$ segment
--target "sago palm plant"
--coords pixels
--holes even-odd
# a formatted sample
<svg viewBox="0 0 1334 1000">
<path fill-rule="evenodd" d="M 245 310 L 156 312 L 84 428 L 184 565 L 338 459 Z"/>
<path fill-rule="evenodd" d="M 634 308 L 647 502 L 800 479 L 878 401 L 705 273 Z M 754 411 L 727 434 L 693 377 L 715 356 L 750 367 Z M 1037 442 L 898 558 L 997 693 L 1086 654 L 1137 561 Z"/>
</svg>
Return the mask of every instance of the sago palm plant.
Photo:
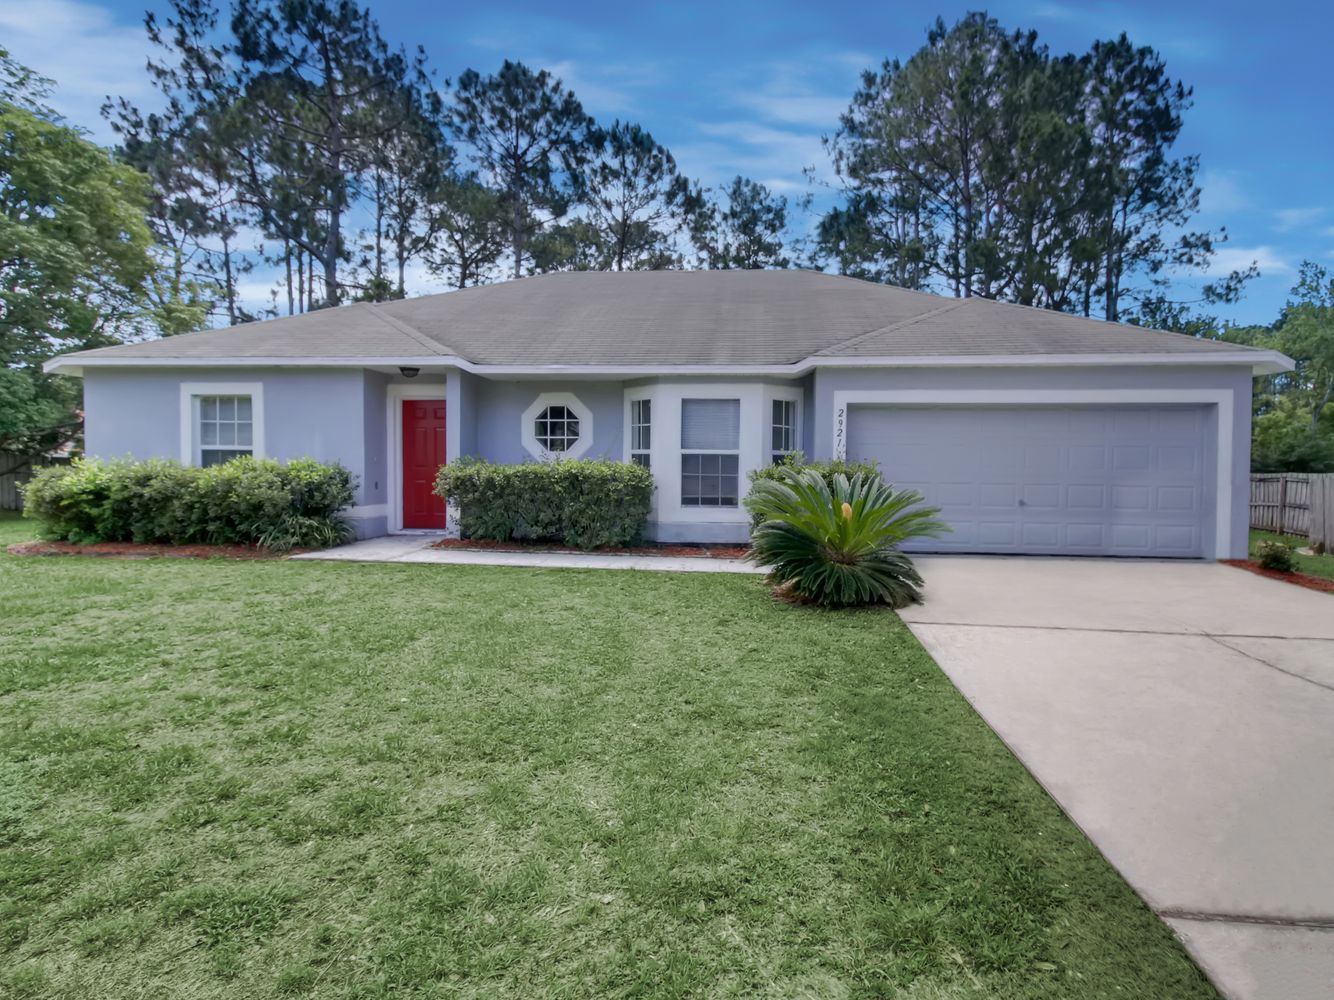
<svg viewBox="0 0 1334 1000">
<path fill-rule="evenodd" d="M 920 601 L 923 582 L 911 559 L 897 548 L 905 540 L 939 535 L 950 529 L 937 519 L 938 509 L 923 506 L 923 496 L 914 490 L 897 490 L 874 475 L 834 476 L 829 484 L 816 470 L 786 469 L 778 478 L 758 480 L 745 501 L 747 508 L 759 522 L 753 532 L 748 560 L 770 570 L 770 580 L 799 599 L 831 608 L 882 603 L 898 608 Z"/>
</svg>

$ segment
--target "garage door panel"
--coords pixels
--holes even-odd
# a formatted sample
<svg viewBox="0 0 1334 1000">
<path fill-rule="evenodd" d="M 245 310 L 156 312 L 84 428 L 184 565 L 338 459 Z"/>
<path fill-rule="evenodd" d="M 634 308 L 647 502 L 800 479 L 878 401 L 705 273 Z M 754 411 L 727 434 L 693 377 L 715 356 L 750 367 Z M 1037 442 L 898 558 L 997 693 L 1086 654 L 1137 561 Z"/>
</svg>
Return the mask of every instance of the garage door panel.
<svg viewBox="0 0 1334 1000">
<path fill-rule="evenodd" d="M 1058 484 L 1025 484 L 1022 489 L 1022 499 L 1024 506 L 1034 509 L 1059 509 L 1062 505 L 1062 487 Z"/>
<path fill-rule="evenodd" d="M 1061 524 L 1054 522 L 1026 522 L 1021 525 L 1022 531 L 1021 536 L 1024 546 L 1035 549 L 1055 550 L 1061 547 Z"/>
<path fill-rule="evenodd" d="M 1070 445 L 1067 450 L 1067 466 L 1071 472 L 1080 473 L 1101 473 L 1107 469 L 1108 459 L 1108 449 L 1102 446 L 1092 446 Z"/>
<path fill-rule="evenodd" d="M 1202 555 L 1203 524 L 1209 513 L 1204 481 L 1206 437 L 1212 428 L 1203 407 L 1044 407 L 912 407 L 853 405 L 848 414 L 848 457 L 878 461 L 888 481 L 920 491 L 954 529 L 953 534 L 907 546 L 917 551 L 962 551 L 1194 556 Z"/>
<path fill-rule="evenodd" d="M 1192 512 L 1197 510 L 1198 500 L 1198 491 L 1192 486 L 1164 486 L 1157 489 L 1156 498 L 1156 509 L 1160 511 L 1173 511 Z"/>
<path fill-rule="evenodd" d="M 1076 549 L 1101 550 L 1107 545 L 1107 534 L 1105 525 L 1094 523 L 1074 523 L 1066 526 L 1066 542 L 1068 547 Z"/>
<path fill-rule="evenodd" d="M 1067 487 L 1067 507 L 1073 510 L 1082 510 L 1086 511 L 1105 510 L 1107 501 L 1107 490 L 1101 485 L 1085 485 L 1075 484 Z"/>
<path fill-rule="evenodd" d="M 1154 529 L 1154 544 L 1156 548 L 1167 550 L 1173 549 L 1185 552 L 1192 551 L 1198 547 L 1198 532 L 1194 528 L 1187 526 L 1160 525 Z"/>
<path fill-rule="evenodd" d="M 1164 473 L 1192 473 L 1198 471 L 1200 456 L 1199 451 L 1195 448 L 1183 445 L 1160 446 L 1156 450 L 1156 471 Z"/>
<path fill-rule="evenodd" d="M 1010 522 L 983 522 L 977 525 L 977 540 L 987 545 L 1011 547 L 1017 543 L 1017 524 Z"/>
</svg>

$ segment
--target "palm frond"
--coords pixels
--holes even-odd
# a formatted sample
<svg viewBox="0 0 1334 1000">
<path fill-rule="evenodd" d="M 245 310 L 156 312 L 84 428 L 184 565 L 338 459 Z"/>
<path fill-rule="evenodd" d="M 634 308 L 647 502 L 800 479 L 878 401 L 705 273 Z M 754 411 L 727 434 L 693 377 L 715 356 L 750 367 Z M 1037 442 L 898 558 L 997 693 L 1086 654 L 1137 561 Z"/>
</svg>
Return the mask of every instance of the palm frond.
<svg viewBox="0 0 1334 1000">
<path fill-rule="evenodd" d="M 830 482 L 813 470 L 783 469 L 778 477 L 756 481 L 745 505 L 759 523 L 753 531 L 749 560 L 769 569 L 771 579 L 806 600 L 829 607 L 882 603 L 896 608 L 921 601 L 922 579 L 910 559 L 898 546 L 913 538 L 938 536 L 950 529 L 937 518 L 938 509 L 925 506 L 923 497 L 915 490 L 896 490 L 876 475 L 834 476 Z"/>
</svg>

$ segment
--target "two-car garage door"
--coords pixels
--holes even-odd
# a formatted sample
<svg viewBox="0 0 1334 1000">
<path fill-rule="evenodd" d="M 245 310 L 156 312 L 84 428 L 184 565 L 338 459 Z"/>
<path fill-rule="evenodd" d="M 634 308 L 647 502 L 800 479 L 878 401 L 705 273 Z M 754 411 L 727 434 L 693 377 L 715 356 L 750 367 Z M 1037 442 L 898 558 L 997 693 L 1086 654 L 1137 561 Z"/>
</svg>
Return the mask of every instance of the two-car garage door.
<svg viewBox="0 0 1334 1000">
<path fill-rule="evenodd" d="M 853 459 L 875 459 L 887 481 L 919 490 L 953 529 L 946 537 L 910 546 L 925 551 L 1200 557 L 1212 518 L 1213 497 L 1209 489 L 1210 410 L 1199 406 L 970 406 L 961 407 L 853 405 L 848 410 L 847 453 Z"/>
</svg>

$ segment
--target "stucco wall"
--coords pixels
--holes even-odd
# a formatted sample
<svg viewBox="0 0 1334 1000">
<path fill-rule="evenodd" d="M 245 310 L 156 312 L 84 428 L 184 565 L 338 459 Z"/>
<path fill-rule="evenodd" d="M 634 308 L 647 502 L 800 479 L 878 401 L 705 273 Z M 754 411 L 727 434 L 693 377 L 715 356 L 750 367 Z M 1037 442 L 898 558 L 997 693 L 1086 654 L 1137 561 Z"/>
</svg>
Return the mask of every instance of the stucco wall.
<svg viewBox="0 0 1334 1000">
<path fill-rule="evenodd" d="M 264 386 L 266 452 L 281 461 L 304 456 L 343 463 L 358 477 L 359 534 L 367 535 L 386 530 L 384 513 L 390 497 L 386 418 L 389 385 L 408 382 L 401 377 L 350 369 L 90 369 L 85 378 L 86 441 L 89 454 L 104 457 L 180 457 L 180 386 L 182 382 L 259 382 Z M 913 389 L 939 391 L 978 389 L 1206 389 L 1227 392 L 1231 405 L 1232 505 L 1229 551 L 1219 556 L 1243 555 L 1246 546 L 1251 398 L 1251 377 L 1245 369 L 1144 367 L 1091 369 L 996 368 L 826 369 L 796 383 L 803 393 L 801 444 L 809 457 L 828 458 L 833 450 L 834 394 L 839 391 Z M 493 381 L 453 370 L 446 377 L 450 458 L 471 453 L 499 463 L 532 459 L 522 443 L 522 415 L 543 391 L 572 392 L 592 412 L 594 434 L 588 457 L 624 458 L 625 385 L 658 386 L 668 398 L 681 386 L 674 380 L 602 381 Z M 742 512 L 674 512 L 660 506 L 652 534 L 665 540 L 729 540 L 744 537 Z M 654 470 L 662 478 L 659 496 L 672 492 L 668 482 L 678 467 L 670 407 L 655 408 Z M 743 444 L 754 449 L 754 462 L 763 461 L 769 443 Z M 692 380 L 693 384 L 727 385 L 726 380 Z"/>
<path fill-rule="evenodd" d="M 591 382 L 541 381 L 496 381 L 485 379 L 472 379 L 474 444 L 471 450 L 461 443 L 465 454 L 473 453 L 492 462 L 511 463 L 536 460 L 522 444 L 523 414 L 543 392 L 571 392 L 592 413 L 593 441 L 582 457 L 620 459 L 622 455 L 623 425 L 623 383 L 607 381 Z"/>
<path fill-rule="evenodd" d="M 304 457 L 343 464 L 357 478 L 356 506 L 384 504 L 384 454 L 382 377 L 354 369 L 275 370 L 271 369 L 91 369 L 84 378 L 86 452 L 99 458 L 180 458 L 182 453 L 181 429 L 181 383 L 258 383 L 263 386 L 265 455 L 283 461 Z M 383 516 L 372 512 L 368 519 L 355 510 L 352 518 L 359 537 L 368 537 L 385 531 Z M 366 399 L 379 391 L 380 406 L 369 406 Z"/>
<path fill-rule="evenodd" d="M 814 456 L 825 459 L 833 454 L 835 408 L 834 393 L 853 391 L 917 390 L 948 392 L 955 390 L 1110 390 L 1179 389 L 1220 391 L 1231 400 L 1232 433 L 1230 441 L 1221 442 L 1222 447 L 1231 449 L 1231 510 L 1228 552 L 1208 551 L 1213 558 L 1244 557 L 1247 549 L 1248 519 L 1251 400 L 1252 377 L 1247 369 L 1231 366 L 1184 368 L 1148 366 L 1093 368 L 969 368 L 827 369 L 816 371 L 814 389 Z M 1210 483 L 1216 481 L 1216 451 L 1208 451 Z M 1211 438 L 1217 442 L 1219 425 L 1216 406 L 1211 418 Z"/>
</svg>

